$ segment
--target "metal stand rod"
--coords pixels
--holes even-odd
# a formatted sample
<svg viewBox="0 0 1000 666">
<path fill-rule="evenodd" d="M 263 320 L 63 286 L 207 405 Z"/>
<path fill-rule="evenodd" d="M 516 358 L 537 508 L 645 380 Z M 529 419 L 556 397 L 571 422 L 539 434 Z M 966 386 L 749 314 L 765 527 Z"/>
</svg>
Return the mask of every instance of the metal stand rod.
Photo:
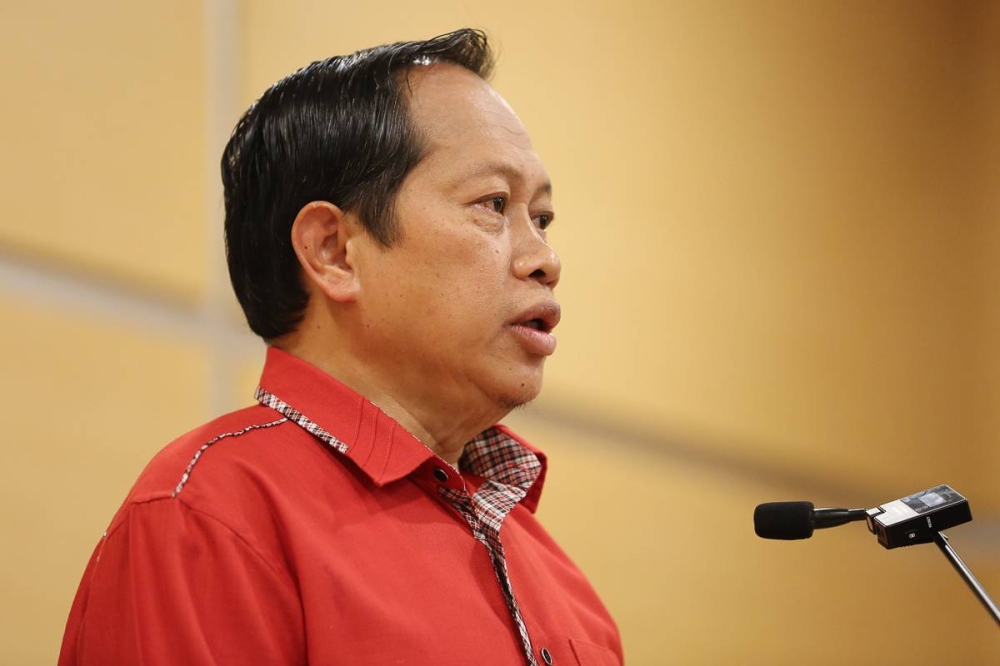
<svg viewBox="0 0 1000 666">
<path fill-rule="evenodd" d="M 935 542 L 975 594 L 990 613 L 996 622 L 1000 625 L 1000 609 L 955 551 L 951 546 L 946 536 L 941 532 L 934 532 L 933 536 Z"/>
</svg>

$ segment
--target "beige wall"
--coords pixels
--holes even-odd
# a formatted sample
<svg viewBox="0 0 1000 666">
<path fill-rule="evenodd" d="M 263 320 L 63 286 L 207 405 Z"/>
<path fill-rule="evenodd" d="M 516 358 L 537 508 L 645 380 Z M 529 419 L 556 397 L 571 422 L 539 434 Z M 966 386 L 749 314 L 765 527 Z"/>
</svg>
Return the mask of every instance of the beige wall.
<svg viewBox="0 0 1000 666">
<path fill-rule="evenodd" d="M 0 6 L 0 52 L 8 66 L 7 104 L 1 105 L 0 341 L 8 351 L 3 392 L 6 470 L 0 524 L 9 541 L 0 556 L 0 662 L 52 664 L 75 586 L 91 549 L 144 462 L 170 439 L 225 407 L 246 403 L 262 352 L 233 313 L 219 253 L 218 150 L 239 111 L 274 80 L 308 61 L 386 41 L 425 37 L 465 25 L 487 28 L 502 53 L 495 85 L 522 115 L 555 182 L 559 221 L 550 234 L 564 261 L 560 350 L 549 366 L 545 396 L 509 420 L 550 453 L 553 465 L 541 516 L 596 584 L 620 623 L 629 664 L 986 663 L 1000 658 L 992 623 L 933 546 L 885 552 L 860 525 L 822 534 L 804 543 L 771 543 L 753 537 L 750 517 L 755 503 L 786 498 L 867 507 L 946 481 L 970 496 L 976 521 L 952 531 L 953 543 L 995 595 L 1000 595 L 1000 495 L 993 477 L 1000 466 L 1000 202 L 995 176 L 1000 170 L 1000 12 L 992 2 L 543 2 L 518 0 L 491 6 L 444 0 L 420 3 L 230 2 L 135 3 L 99 0 L 83 5 L 16 2 Z M 923 645 L 912 638 L 933 631 L 954 638 Z"/>
<path fill-rule="evenodd" d="M 1000 338 L 1000 188 L 997 183 L 1000 172 L 1000 41 L 996 37 L 1000 29 L 1000 6 L 992 2 L 983 13 L 980 34 L 993 36 L 978 38 L 976 88 L 979 102 L 977 118 L 983 129 L 975 154 L 978 167 L 977 182 L 982 194 L 974 200 L 977 206 L 978 238 L 975 263 L 977 287 L 978 352 L 981 366 L 976 375 L 980 387 L 977 393 L 979 409 L 977 420 L 979 441 L 985 451 L 989 451 L 992 470 L 1000 469 L 1000 347 L 997 343 Z"/>
</svg>

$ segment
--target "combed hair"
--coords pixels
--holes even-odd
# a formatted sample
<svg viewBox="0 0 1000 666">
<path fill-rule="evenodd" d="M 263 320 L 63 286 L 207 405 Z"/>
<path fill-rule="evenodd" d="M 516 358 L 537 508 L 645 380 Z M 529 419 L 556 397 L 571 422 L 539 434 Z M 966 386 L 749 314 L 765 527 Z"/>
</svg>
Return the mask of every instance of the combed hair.
<svg viewBox="0 0 1000 666">
<path fill-rule="evenodd" d="M 423 157 L 424 147 L 409 114 L 407 97 L 402 90 L 411 66 L 445 61 L 459 65 L 488 80 L 494 60 L 485 34 L 479 30 L 463 29 L 424 41 L 400 42 L 314 62 L 272 85 L 240 118 L 223 153 L 221 165 L 224 190 L 226 251 L 231 282 L 251 329 L 267 341 L 293 331 L 300 322 L 309 298 L 300 278 L 300 268 L 291 243 L 291 228 L 298 212 L 310 201 L 327 201 L 358 216 L 366 231 L 381 245 L 388 248 L 400 239 L 400 229 L 394 215 L 394 202 L 403 180 Z"/>
</svg>

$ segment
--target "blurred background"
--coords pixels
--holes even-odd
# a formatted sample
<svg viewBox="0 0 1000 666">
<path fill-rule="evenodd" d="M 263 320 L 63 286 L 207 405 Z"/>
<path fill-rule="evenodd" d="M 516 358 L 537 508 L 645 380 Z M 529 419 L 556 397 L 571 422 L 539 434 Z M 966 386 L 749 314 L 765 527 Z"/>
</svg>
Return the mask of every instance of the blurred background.
<svg viewBox="0 0 1000 666">
<path fill-rule="evenodd" d="M 952 543 L 995 598 L 1000 592 L 1000 5 L 989 1 L 655 1 L 441 0 L 338 3 L 301 0 L 185 0 L 176 2 L 4 0 L 0 3 L 0 56 L 6 64 L 0 119 L 0 342 L 6 351 L 0 395 L 4 481 L 0 488 L 0 663 L 54 664 L 72 597 L 92 549 L 145 462 L 171 439 L 224 410 L 251 403 L 264 347 L 249 334 L 230 294 L 222 250 L 218 156 L 238 116 L 270 83 L 310 61 L 389 41 L 425 38 L 465 25 L 487 29 L 501 58 L 494 84 L 521 115 L 554 181 L 559 219 L 549 236 L 564 261 L 559 353 L 549 362 L 544 397 L 508 420 L 550 454 L 551 468 L 539 515 L 592 580 L 620 624 L 628 664 L 987 664 L 1000 660 L 996 626 L 934 545 L 885 551 L 860 523 L 819 533 L 807 542 L 766 542 L 753 536 L 751 515 L 759 502 L 804 499 L 823 505 L 870 507 L 946 482 L 970 498 L 975 521 L 951 530 Z"/>
</svg>

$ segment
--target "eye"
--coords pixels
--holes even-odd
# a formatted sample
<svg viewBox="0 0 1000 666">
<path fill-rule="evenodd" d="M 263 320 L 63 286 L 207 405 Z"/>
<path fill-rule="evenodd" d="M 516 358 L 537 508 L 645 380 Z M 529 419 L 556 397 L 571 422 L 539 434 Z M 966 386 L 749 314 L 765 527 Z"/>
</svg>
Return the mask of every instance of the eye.
<svg viewBox="0 0 1000 666">
<path fill-rule="evenodd" d="M 495 213 L 502 214 L 506 211 L 507 199 L 505 196 L 493 196 L 486 203 Z"/>
<path fill-rule="evenodd" d="M 554 219 L 554 214 L 550 213 L 543 213 L 536 216 L 537 224 L 541 230 L 546 230 L 550 226 Z"/>
</svg>

